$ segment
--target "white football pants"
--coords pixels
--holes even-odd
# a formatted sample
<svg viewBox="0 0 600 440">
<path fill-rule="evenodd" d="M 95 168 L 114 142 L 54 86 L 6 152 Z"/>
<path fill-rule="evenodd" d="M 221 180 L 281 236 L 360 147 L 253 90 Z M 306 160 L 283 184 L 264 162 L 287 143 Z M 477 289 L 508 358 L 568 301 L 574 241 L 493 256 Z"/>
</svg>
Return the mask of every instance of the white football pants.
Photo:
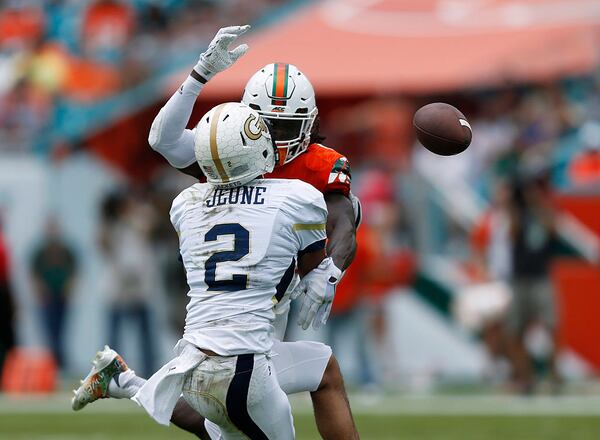
<svg viewBox="0 0 600 440">
<path fill-rule="evenodd" d="M 290 404 L 286 395 L 280 387 L 271 359 L 263 354 L 245 354 L 230 357 L 210 356 L 186 376 L 182 394 L 187 402 L 200 414 L 220 428 L 220 438 L 225 440 L 236 439 L 267 440 L 294 440 L 294 430 Z"/>
<path fill-rule="evenodd" d="M 280 388 L 287 394 L 316 391 L 321 382 L 332 352 L 330 347 L 321 343 L 309 341 L 285 342 L 275 341 L 272 350 L 272 361 Z M 226 438 L 221 433 L 218 425 L 212 422 L 207 418 L 205 422 L 205 426 L 212 440 L 220 440 Z"/>
</svg>

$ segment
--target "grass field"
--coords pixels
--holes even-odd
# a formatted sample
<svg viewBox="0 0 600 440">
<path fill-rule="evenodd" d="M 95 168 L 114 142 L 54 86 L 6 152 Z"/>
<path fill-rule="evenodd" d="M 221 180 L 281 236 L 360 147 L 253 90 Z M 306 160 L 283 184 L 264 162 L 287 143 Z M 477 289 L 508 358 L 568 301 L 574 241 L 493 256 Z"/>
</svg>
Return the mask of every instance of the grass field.
<svg viewBox="0 0 600 440">
<path fill-rule="evenodd" d="M 433 398 L 423 399 L 390 398 L 379 401 L 353 402 L 358 427 L 363 440 L 402 440 L 406 439 L 433 440 L 486 440 L 490 439 L 509 440 L 593 440 L 600 438 L 600 399 L 511 399 Z M 80 439 L 99 440 L 110 439 L 121 440 L 184 439 L 192 437 L 173 427 L 169 428 L 159 426 L 152 421 L 139 409 L 129 402 L 102 402 L 79 413 L 71 413 L 65 403 L 66 395 L 47 400 L 14 400 L 0 399 L 0 440 L 64 440 Z M 294 403 L 297 439 L 319 439 L 307 399 L 296 399 Z"/>
</svg>

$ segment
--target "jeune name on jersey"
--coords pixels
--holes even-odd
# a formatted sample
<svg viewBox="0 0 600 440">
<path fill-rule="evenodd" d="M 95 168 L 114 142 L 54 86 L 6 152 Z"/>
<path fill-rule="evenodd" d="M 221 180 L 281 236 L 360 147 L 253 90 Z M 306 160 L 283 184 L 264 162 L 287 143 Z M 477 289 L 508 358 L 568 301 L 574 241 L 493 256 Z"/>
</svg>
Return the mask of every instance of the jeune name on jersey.
<svg viewBox="0 0 600 440">
<path fill-rule="evenodd" d="M 251 187 L 253 186 L 240 186 L 242 187 L 224 189 L 216 188 L 213 193 L 211 198 L 207 199 L 204 206 L 211 208 L 215 206 L 232 205 L 264 205 L 265 201 L 264 196 L 268 188 L 264 186 Z"/>
</svg>

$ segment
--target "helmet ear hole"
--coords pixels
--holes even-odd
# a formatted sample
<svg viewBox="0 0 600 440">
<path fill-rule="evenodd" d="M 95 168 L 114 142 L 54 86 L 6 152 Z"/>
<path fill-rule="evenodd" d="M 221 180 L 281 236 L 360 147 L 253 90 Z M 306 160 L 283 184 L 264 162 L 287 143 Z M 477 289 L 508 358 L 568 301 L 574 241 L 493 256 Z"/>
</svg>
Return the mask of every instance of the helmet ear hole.
<svg viewBox="0 0 600 440">
<path fill-rule="evenodd" d="M 267 150 L 263 150 L 262 154 L 264 158 L 267 158 L 268 154 L 268 151 Z"/>
</svg>

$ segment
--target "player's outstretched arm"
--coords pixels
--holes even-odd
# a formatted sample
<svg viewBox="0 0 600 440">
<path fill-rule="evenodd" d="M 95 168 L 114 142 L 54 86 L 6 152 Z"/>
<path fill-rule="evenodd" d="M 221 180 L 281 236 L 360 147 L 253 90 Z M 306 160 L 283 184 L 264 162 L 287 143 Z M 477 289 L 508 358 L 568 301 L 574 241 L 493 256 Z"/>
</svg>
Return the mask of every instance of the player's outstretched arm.
<svg viewBox="0 0 600 440">
<path fill-rule="evenodd" d="M 352 203 L 349 198 L 340 193 L 327 193 L 324 195 L 328 211 L 327 224 L 327 234 L 328 240 L 327 249 L 327 253 L 332 259 L 335 265 L 344 272 L 349 267 L 355 257 L 356 249 L 356 217 Z"/>
<path fill-rule="evenodd" d="M 230 51 L 228 46 L 251 27 L 249 26 L 232 26 L 220 29 L 205 52 L 200 55 L 198 62 L 188 77 L 160 111 L 153 122 L 149 136 L 149 143 L 151 147 L 165 157 L 171 165 L 185 173 L 199 178 L 202 174 L 195 160 L 194 147 L 194 134 L 193 130 L 186 129 L 196 100 L 204 84 L 215 75 L 233 65 L 249 48 L 246 44 L 240 45 Z"/>
<path fill-rule="evenodd" d="M 340 193 L 328 193 L 324 195 L 328 211 L 327 220 L 327 235 L 328 239 L 327 250 L 329 257 L 322 260 L 319 265 L 304 276 L 292 295 L 292 299 L 303 296 L 298 323 L 303 329 L 307 329 L 310 324 L 316 329 L 325 324 L 330 313 L 337 285 L 341 279 L 342 273 L 350 264 L 354 258 L 356 250 L 356 216 L 351 199 Z"/>
</svg>

